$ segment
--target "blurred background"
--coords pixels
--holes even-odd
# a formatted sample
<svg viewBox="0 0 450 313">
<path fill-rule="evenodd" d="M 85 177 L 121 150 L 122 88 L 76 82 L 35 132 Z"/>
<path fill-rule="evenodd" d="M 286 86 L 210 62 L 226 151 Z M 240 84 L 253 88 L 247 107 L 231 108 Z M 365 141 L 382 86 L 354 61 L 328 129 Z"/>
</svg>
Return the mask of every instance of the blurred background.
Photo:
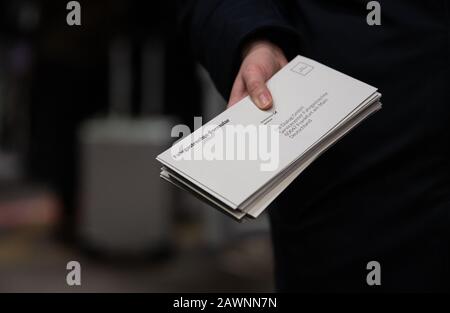
<svg viewBox="0 0 450 313">
<path fill-rule="evenodd" d="M 218 95 L 207 74 L 194 60 L 185 37 L 177 27 L 175 1 L 153 1 L 97 0 L 81 1 L 81 26 L 67 26 L 67 0 L 0 0 L 0 292 L 78 292 L 88 291 L 111 292 L 144 292 L 273 291 L 272 256 L 267 217 L 246 223 L 237 223 L 185 193 L 180 192 L 159 178 L 159 166 L 153 158 L 178 138 L 171 138 L 171 128 L 178 124 L 185 124 L 193 131 L 195 116 L 202 117 L 204 123 L 225 109 L 225 101 Z M 66 285 L 66 264 L 72 260 L 80 261 L 82 270 L 82 286 L 72 287 Z"/>
</svg>

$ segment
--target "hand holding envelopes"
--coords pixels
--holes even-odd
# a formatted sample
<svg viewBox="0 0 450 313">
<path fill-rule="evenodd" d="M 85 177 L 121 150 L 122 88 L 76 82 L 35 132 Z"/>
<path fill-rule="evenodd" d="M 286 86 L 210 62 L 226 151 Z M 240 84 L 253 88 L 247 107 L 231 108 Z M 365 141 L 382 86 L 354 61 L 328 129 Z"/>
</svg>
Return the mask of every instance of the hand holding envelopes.
<svg viewBox="0 0 450 313">
<path fill-rule="evenodd" d="M 297 56 L 266 83 L 272 94 L 274 105 L 269 111 L 263 111 L 257 108 L 248 96 L 228 109 L 157 157 L 158 162 L 162 162 L 161 177 L 179 187 L 191 192 L 214 207 L 239 220 L 258 217 L 264 210 L 296 177 L 330 146 L 370 115 L 381 108 L 380 95 L 376 88 L 305 57 Z"/>
</svg>

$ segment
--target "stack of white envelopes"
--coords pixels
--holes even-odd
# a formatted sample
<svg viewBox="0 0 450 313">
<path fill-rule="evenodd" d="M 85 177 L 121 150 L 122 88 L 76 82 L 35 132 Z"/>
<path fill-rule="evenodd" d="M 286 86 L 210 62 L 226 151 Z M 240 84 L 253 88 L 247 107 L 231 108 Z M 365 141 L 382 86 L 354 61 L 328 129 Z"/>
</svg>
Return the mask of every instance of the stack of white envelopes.
<svg viewBox="0 0 450 313">
<path fill-rule="evenodd" d="M 239 220 L 258 217 L 281 192 L 307 167 L 329 147 L 370 115 L 381 108 L 380 95 L 376 88 L 310 59 L 298 56 L 266 82 L 273 98 L 273 107 L 267 111 L 259 110 L 248 96 L 175 144 L 156 158 L 162 164 L 161 177 L 179 187 L 192 193 L 216 208 Z"/>
</svg>

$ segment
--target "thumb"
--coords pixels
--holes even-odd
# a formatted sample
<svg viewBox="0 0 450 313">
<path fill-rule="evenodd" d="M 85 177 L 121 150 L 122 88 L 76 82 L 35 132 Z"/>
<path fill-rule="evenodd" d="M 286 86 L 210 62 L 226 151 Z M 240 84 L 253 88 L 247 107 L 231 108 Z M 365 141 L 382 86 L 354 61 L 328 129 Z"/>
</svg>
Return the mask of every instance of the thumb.
<svg viewBox="0 0 450 313">
<path fill-rule="evenodd" d="M 272 108 L 272 97 L 265 83 L 265 76 L 263 72 L 257 66 L 253 66 L 246 69 L 243 73 L 243 78 L 247 91 L 250 96 L 252 100 L 260 109 L 265 110 Z"/>
</svg>

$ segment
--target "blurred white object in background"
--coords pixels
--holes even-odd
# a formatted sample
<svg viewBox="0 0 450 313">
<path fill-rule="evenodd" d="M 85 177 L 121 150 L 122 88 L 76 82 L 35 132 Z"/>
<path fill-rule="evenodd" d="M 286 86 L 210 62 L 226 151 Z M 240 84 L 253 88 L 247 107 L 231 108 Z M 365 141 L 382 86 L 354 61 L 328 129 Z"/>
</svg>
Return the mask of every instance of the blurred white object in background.
<svg viewBox="0 0 450 313">
<path fill-rule="evenodd" d="M 157 250 L 169 243 L 172 231 L 172 202 L 174 189 L 159 178 L 159 166 L 154 157 L 170 145 L 170 131 L 173 124 L 167 117 L 155 117 L 143 120 L 121 119 L 111 119 L 93 120 L 85 124 L 80 133 L 81 157 L 81 209 L 79 223 L 80 236 L 84 243 L 102 252 L 121 254 L 138 254 Z"/>
<path fill-rule="evenodd" d="M 172 144 L 171 130 L 175 120 L 158 114 L 162 109 L 163 98 L 161 94 L 164 88 L 163 79 L 156 79 L 163 77 L 163 67 L 157 64 L 163 64 L 163 45 L 155 38 L 150 39 L 141 57 L 144 61 L 143 102 L 139 104 L 143 112 L 156 114 L 146 118 L 130 118 L 132 107 L 132 92 L 137 82 L 132 79 L 141 73 L 133 73 L 132 46 L 129 40 L 119 37 L 111 43 L 109 54 L 110 72 L 109 90 L 110 108 L 109 116 L 102 119 L 92 120 L 84 124 L 80 131 L 81 173 L 81 209 L 79 223 L 80 236 L 84 244 L 101 251 L 119 254 L 141 254 L 155 251 L 167 245 L 171 238 L 174 188 L 159 178 L 159 166 L 155 160 L 155 156 Z"/>
</svg>

